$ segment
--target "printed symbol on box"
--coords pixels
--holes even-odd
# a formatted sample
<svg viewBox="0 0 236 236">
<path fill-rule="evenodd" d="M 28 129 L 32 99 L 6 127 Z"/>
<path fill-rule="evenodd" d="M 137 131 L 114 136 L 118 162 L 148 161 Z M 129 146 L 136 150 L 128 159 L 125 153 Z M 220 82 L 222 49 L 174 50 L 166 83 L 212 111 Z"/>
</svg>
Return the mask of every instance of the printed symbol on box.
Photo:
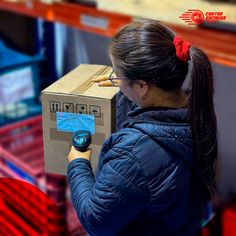
<svg viewBox="0 0 236 236">
<path fill-rule="evenodd" d="M 60 112 L 60 102 L 52 102 L 54 101 L 50 102 L 50 112 Z"/>
<path fill-rule="evenodd" d="M 77 104 L 76 107 L 76 112 L 82 114 L 87 114 L 87 105 L 85 104 Z"/>
<path fill-rule="evenodd" d="M 88 108 L 90 109 L 89 113 L 93 115 L 97 118 L 100 118 L 101 116 L 101 107 L 99 106 L 94 106 L 92 105 Z"/>
<path fill-rule="evenodd" d="M 63 110 L 64 112 L 68 112 L 73 113 L 74 111 L 74 104 L 72 103 L 63 103 Z"/>
</svg>

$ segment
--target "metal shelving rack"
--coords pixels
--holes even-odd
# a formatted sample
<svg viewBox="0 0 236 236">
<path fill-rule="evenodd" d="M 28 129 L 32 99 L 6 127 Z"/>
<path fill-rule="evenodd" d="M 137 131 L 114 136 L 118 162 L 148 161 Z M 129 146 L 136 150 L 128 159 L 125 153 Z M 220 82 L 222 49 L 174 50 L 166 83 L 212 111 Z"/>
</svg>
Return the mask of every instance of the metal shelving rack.
<svg viewBox="0 0 236 236">
<path fill-rule="evenodd" d="M 59 2 L 48 4 L 35 0 L 30 0 L 22 2 L 11 2 L 0 0 L 0 10 L 10 11 L 27 16 L 42 18 L 43 19 L 50 22 L 58 22 L 89 32 L 104 36 L 111 37 L 119 28 L 134 20 L 131 16 L 99 10 L 94 7 L 86 6 L 75 4 Z M 198 27 L 183 26 L 171 24 L 167 24 L 175 30 L 179 34 L 194 45 L 203 49 L 208 55 L 211 61 L 229 66 L 236 67 L 236 49 L 235 45 L 236 39 L 236 35 L 230 32 L 225 32 L 213 29 L 209 29 Z"/>
<path fill-rule="evenodd" d="M 64 3 L 56 3 L 48 4 L 37 1 L 15 2 L 9 2 L 0 0 L 0 10 L 5 10 L 28 16 L 35 17 L 39 17 L 51 22 L 58 22 L 66 24 L 70 26 L 76 27 L 83 30 L 106 36 L 112 36 L 117 29 L 127 23 L 132 21 L 132 17 L 119 14 L 110 13 L 103 11 L 98 10 L 95 8 L 87 6 L 82 6 L 78 4 Z"/>
</svg>

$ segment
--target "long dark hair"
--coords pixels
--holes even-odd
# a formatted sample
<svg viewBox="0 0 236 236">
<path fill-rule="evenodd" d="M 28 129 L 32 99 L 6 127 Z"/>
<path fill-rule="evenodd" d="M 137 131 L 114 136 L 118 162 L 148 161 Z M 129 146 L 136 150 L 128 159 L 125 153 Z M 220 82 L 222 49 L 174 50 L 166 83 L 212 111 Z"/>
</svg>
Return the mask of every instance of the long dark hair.
<svg viewBox="0 0 236 236">
<path fill-rule="evenodd" d="M 180 90 L 186 78 L 189 68 L 188 63 L 180 60 L 176 55 L 176 50 L 173 41 L 175 35 L 172 30 L 156 21 L 150 20 L 146 20 L 138 22 L 134 22 L 126 26 L 117 33 L 112 39 L 109 48 L 109 52 L 113 61 L 113 65 L 117 68 L 122 75 L 126 77 L 131 84 L 138 80 L 143 80 L 158 87 L 167 91 Z M 215 165 L 217 154 L 216 123 L 216 119 L 213 101 L 213 84 L 212 69 L 209 60 L 203 51 L 194 47 L 190 47 L 189 51 L 192 64 L 191 78 L 188 93 L 188 103 L 187 101 L 189 122 L 191 126 L 193 139 L 194 153 L 196 156 L 198 165 L 197 169 L 200 171 L 205 193 L 209 195 L 214 193 L 215 189 Z"/>
<path fill-rule="evenodd" d="M 205 186 L 205 195 L 214 194 L 216 186 L 215 181 L 215 169 L 217 153 L 217 132 L 216 134 L 217 126 L 216 117 L 214 109 L 213 96 L 214 91 L 213 86 L 213 79 L 212 68 L 209 60 L 205 53 L 201 50 L 195 47 L 190 47 L 190 56 L 193 66 L 191 73 L 191 89 L 189 94 L 188 105 L 189 121 L 191 125 L 193 138 L 194 142 L 194 152 L 198 158 L 199 168 L 202 174 L 202 179 Z"/>
</svg>

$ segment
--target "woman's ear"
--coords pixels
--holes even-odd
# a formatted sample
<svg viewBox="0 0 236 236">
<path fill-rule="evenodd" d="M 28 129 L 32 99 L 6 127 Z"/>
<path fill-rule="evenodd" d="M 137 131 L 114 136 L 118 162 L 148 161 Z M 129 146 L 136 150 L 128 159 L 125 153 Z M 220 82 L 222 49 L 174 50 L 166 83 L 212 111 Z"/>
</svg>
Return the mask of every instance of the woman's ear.
<svg viewBox="0 0 236 236">
<path fill-rule="evenodd" d="M 140 80 L 138 82 L 139 94 L 141 98 L 144 97 L 146 97 L 149 89 L 149 87 L 146 81 Z"/>
</svg>

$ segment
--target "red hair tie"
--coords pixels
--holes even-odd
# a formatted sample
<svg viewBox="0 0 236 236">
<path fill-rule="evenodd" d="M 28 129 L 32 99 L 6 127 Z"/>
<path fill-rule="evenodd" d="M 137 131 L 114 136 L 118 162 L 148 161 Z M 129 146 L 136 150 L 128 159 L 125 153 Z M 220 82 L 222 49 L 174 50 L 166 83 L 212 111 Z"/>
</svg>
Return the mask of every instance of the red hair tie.
<svg viewBox="0 0 236 236">
<path fill-rule="evenodd" d="M 182 38 L 178 36 L 175 36 L 173 42 L 175 46 L 176 50 L 176 56 L 182 61 L 187 62 L 189 58 L 189 51 L 190 43 L 188 41 L 182 40 Z"/>
</svg>

